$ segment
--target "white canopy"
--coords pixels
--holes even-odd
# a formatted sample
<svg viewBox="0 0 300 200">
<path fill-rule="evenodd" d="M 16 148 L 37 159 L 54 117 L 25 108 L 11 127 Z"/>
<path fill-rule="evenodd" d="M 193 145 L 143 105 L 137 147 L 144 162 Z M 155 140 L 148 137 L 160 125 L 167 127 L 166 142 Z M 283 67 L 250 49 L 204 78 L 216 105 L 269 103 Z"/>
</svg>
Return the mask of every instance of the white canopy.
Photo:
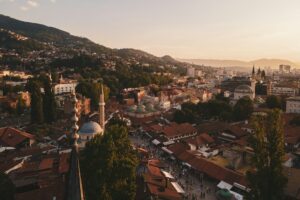
<svg viewBox="0 0 300 200">
<path fill-rule="evenodd" d="M 182 194 L 185 193 L 185 192 L 180 185 L 176 182 L 171 182 L 172 186 L 175 188 L 177 192 Z"/>
<path fill-rule="evenodd" d="M 13 147 L 0 147 L 0 153 L 1 153 L 7 150 L 15 150 L 15 148 Z"/>
<path fill-rule="evenodd" d="M 170 140 L 165 142 L 164 141 L 163 145 L 166 146 L 176 143 L 174 141 Z"/>
<path fill-rule="evenodd" d="M 165 177 L 171 179 L 175 179 L 172 174 L 169 173 L 169 172 L 162 170 L 161 171 Z"/>
<path fill-rule="evenodd" d="M 225 189 L 230 190 L 233 186 L 230 184 L 223 181 L 220 181 L 218 185 L 216 186 L 221 189 Z"/>
<path fill-rule="evenodd" d="M 159 143 L 161 142 L 156 139 L 155 139 L 151 142 L 155 145 L 161 144 Z"/>
<path fill-rule="evenodd" d="M 190 168 L 192 167 L 189 163 L 183 162 L 182 164 Z"/>
<path fill-rule="evenodd" d="M 173 154 L 174 153 L 165 147 L 160 148 L 167 153 L 169 154 Z"/>
</svg>

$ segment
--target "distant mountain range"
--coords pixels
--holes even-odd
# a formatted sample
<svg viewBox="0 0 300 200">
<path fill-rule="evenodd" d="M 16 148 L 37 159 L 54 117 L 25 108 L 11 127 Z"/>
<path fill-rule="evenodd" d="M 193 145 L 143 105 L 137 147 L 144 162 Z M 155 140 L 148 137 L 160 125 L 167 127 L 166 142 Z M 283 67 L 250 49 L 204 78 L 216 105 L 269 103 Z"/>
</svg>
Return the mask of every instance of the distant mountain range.
<svg viewBox="0 0 300 200">
<path fill-rule="evenodd" d="M 288 60 L 280 59 L 260 59 L 251 61 L 231 60 L 227 60 L 209 59 L 176 59 L 183 62 L 191 63 L 199 65 L 202 65 L 216 67 L 246 67 L 248 68 L 253 66 L 254 65 L 258 67 L 269 67 L 278 69 L 278 66 L 281 64 L 291 65 L 293 67 L 300 67 L 300 64 Z"/>
<path fill-rule="evenodd" d="M 184 66 L 188 63 L 207 66 L 216 67 L 250 68 L 254 65 L 258 67 L 264 67 L 269 66 L 276 69 L 281 64 L 291 65 L 293 67 L 300 67 L 300 64 L 288 60 L 278 59 L 262 59 L 250 61 L 232 60 L 202 59 L 175 59 L 170 56 L 157 57 L 146 52 L 139 50 L 127 48 L 125 49 L 112 49 L 96 43 L 86 38 L 75 36 L 67 32 L 51 27 L 39 24 L 17 20 L 0 14 L 0 48 L 12 50 L 13 49 L 19 50 L 26 53 L 27 52 L 35 50 L 46 50 L 52 47 L 64 49 L 71 51 L 75 49 L 85 49 L 93 53 L 118 56 L 125 59 L 133 59 L 142 63 L 146 63 L 148 62 L 157 65 L 171 65 Z M 26 38 L 26 40 L 22 40 L 22 36 Z"/>
</svg>

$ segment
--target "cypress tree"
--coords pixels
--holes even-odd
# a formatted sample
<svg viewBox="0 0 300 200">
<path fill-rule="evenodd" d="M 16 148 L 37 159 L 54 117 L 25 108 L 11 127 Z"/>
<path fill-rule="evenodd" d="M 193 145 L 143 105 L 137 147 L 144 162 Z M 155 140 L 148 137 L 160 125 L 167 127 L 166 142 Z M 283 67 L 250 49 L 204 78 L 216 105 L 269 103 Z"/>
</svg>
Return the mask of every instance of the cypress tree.
<svg viewBox="0 0 300 200">
<path fill-rule="evenodd" d="M 32 81 L 30 85 L 31 101 L 31 123 L 37 123 L 39 124 L 44 122 L 43 109 L 43 100 L 41 92 L 39 85 L 36 81 Z"/>
<path fill-rule="evenodd" d="M 256 116 L 252 121 L 254 129 L 254 134 L 251 140 L 251 144 L 254 151 L 253 162 L 255 168 L 255 172 L 248 172 L 247 175 L 251 190 L 246 199 L 253 200 L 279 200 L 284 199 L 284 188 L 287 181 L 283 174 L 282 169 L 282 164 L 284 155 L 285 153 L 284 146 L 283 123 L 280 110 L 277 109 L 270 112 L 266 117 L 260 116 Z"/>
<path fill-rule="evenodd" d="M 44 116 L 45 122 L 50 123 L 55 121 L 56 119 L 56 103 L 54 93 L 52 89 L 50 81 L 48 77 L 44 80 L 44 89 L 45 93 L 43 96 L 43 104 Z"/>
</svg>

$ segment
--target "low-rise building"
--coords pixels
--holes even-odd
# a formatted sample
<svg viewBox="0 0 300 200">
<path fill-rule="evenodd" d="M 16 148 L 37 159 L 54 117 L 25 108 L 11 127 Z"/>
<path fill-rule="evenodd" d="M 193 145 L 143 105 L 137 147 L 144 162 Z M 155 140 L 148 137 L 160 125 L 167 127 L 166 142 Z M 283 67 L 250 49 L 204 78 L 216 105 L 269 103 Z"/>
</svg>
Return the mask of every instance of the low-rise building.
<svg viewBox="0 0 300 200">
<path fill-rule="evenodd" d="M 58 84 L 54 84 L 53 87 L 54 94 L 57 95 L 66 93 L 70 93 L 75 92 L 76 87 L 78 84 L 79 83 L 75 80 L 64 79 L 61 77 L 59 82 Z"/>
<path fill-rule="evenodd" d="M 234 91 L 234 100 L 238 100 L 244 97 L 248 97 L 253 100 L 255 97 L 255 91 L 253 91 L 253 90 L 250 86 L 246 85 L 241 85 L 237 87 Z"/>
<path fill-rule="evenodd" d="M 150 131 L 151 131 L 157 134 L 161 134 L 167 139 L 172 141 L 175 140 L 179 140 L 195 136 L 197 135 L 197 130 L 196 128 L 191 125 L 193 124 L 185 123 L 179 124 L 175 123 L 171 123 L 171 124 L 163 126 L 159 125 L 154 125 L 150 127 Z"/>
<path fill-rule="evenodd" d="M 274 95 L 280 95 L 291 96 L 295 96 L 299 94 L 299 89 L 297 87 L 284 85 L 275 85 L 273 86 L 272 84 L 271 90 L 271 94 Z"/>
<path fill-rule="evenodd" d="M 300 97 L 289 97 L 291 98 L 287 98 L 286 101 L 286 113 L 300 113 Z"/>
</svg>

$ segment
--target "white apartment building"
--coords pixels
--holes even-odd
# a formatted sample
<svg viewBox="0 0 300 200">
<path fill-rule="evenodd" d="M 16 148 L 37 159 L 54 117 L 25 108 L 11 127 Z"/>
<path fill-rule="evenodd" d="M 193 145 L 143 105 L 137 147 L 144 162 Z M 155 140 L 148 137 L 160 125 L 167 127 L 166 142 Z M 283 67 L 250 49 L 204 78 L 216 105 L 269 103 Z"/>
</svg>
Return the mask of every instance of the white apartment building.
<svg viewBox="0 0 300 200">
<path fill-rule="evenodd" d="M 279 95 L 294 96 L 298 95 L 299 91 L 299 89 L 294 87 L 282 86 L 272 86 L 271 91 L 272 95 Z"/>
<path fill-rule="evenodd" d="M 286 113 L 300 113 L 300 98 L 299 96 L 297 97 L 293 97 L 287 98 L 286 103 Z"/>
<path fill-rule="evenodd" d="M 73 93 L 71 92 L 75 91 L 76 87 L 78 83 L 76 82 L 69 82 L 65 83 L 61 83 L 54 85 L 53 90 L 54 88 L 54 94 L 57 95 L 67 93 Z"/>
</svg>

